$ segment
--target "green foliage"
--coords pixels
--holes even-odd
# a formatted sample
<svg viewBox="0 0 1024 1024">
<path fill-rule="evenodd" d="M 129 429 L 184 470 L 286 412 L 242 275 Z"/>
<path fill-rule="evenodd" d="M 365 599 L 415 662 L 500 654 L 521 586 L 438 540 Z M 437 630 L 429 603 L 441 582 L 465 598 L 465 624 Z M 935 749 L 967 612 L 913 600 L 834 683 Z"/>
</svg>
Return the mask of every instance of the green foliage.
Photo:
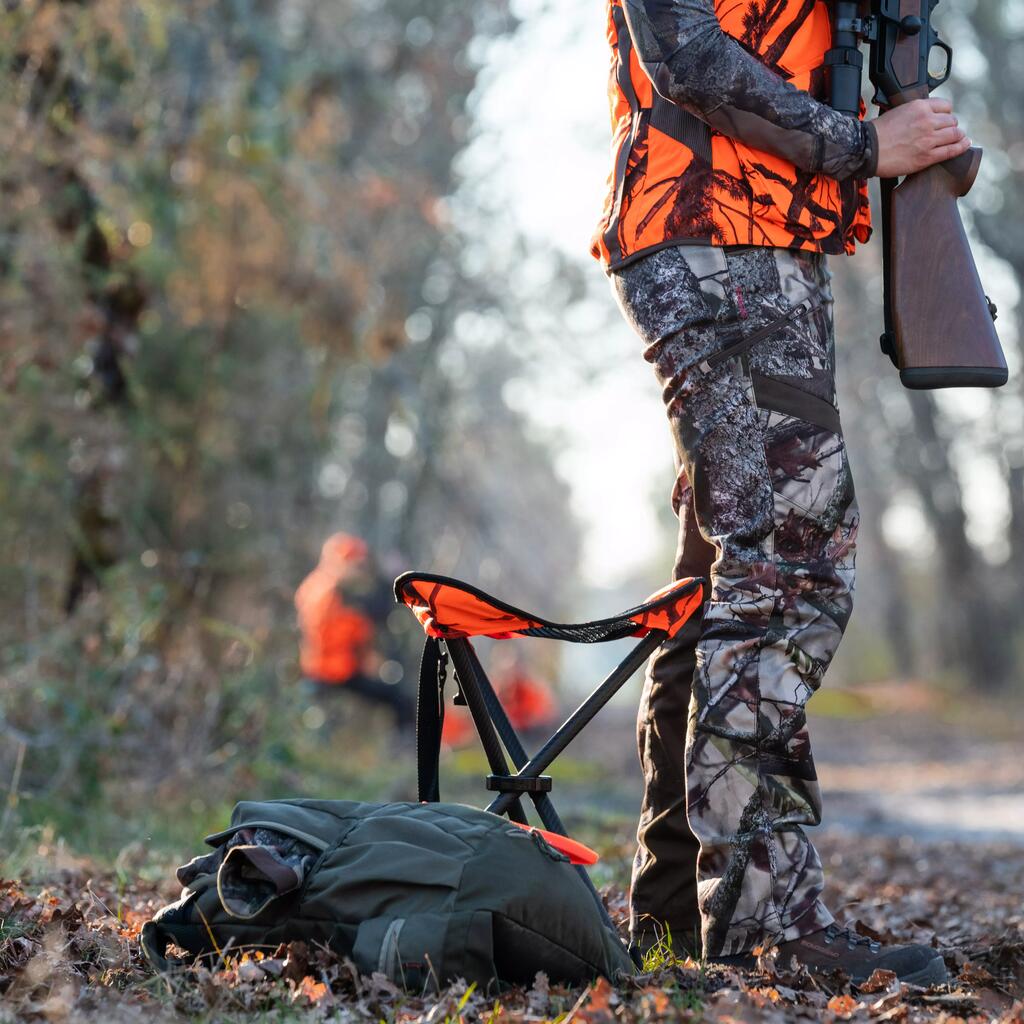
<svg viewBox="0 0 1024 1024">
<path fill-rule="evenodd" d="M 326 534 L 341 527 L 368 538 L 387 576 L 415 562 L 474 576 L 509 561 L 524 600 L 570 586 L 577 553 L 564 485 L 555 477 L 549 454 L 501 398 L 501 387 L 521 367 L 498 341 L 471 351 L 452 326 L 467 311 L 500 313 L 501 298 L 466 273 L 448 203 L 476 76 L 473 41 L 509 26 L 504 0 L 439 0 L 425 12 L 412 0 L 181 4 L 152 0 L 25 0 L 0 13 L 0 114 L 16 129 L 0 160 L 0 353 L 0 412 L 6 428 L 0 468 L 0 769 L 21 823 L 47 822 L 93 849 L 139 841 L 187 841 L 221 819 L 237 796 L 321 792 L 355 797 L 407 792 L 406 759 L 392 758 L 384 723 L 361 721 L 353 703 L 345 725 L 321 724 L 299 686 L 291 599 Z M 415 664 L 414 622 L 391 618 L 392 657 Z M 551 525 L 524 558 L 520 536 L 540 515 Z"/>
</svg>

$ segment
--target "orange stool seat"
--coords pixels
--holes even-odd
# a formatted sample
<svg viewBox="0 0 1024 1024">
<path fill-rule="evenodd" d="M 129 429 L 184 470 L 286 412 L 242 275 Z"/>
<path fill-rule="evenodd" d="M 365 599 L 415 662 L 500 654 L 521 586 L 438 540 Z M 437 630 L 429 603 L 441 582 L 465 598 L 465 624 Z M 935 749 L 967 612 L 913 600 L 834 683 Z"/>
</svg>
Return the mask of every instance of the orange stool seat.
<svg viewBox="0 0 1024 1024">
<path fill-rule="evenodd" d="M 517 636 L 542 637 L 580 643 L 605 642 L 631 636 L 644 637 L 653 630 L 660 630 L 672 637 L 702 603 L 702 580 L 686 579 L 674 582 L 647 598 L 644 602 L 617 615 L 584 623 L 560 624 L 522 610 L 487 594 L 475 586 L 441 575 L 412 571 L 400 575 L 395 582 L 395 599 L 411 609 L 429 637 L 440 639 L 460 639 L 478 636 L 501 639 Z"/>
<path fill-rule="evenodd" d="M 653 594 L 642 603 L 616 615 L 583 623 L 557 623 L 496 598 L 470 584 L 438 574 L 412 571 L 397 577 L 394 587 L 396 600 L 411 609 L 427 635 L 420 667 L 417 706 L 417 781 L 420 801 L 439 802 L 440 751 L 444 734 L 447 672 L 450 660 L 458 687 L 455 703 L 465 705 L 479 734 L 490 770 L 484 786 L 495 795 L 486 808 L 493 814 L 506 814 L 514 824 L 529 828 L 523 803 L 530 799 L 547 831 L 537 830 L 556 849 L 568 856 L 589 888 L 605 925 L 614 933 L 614 927 L 585 867 L 597 861 L 597 853 L 570 838 L 550 799 L 553 778 L 542 773 L 668 637 L 674 636 L 703 605 L 704 580 L 697 578 L 676 581 Z M 619 664 L 550 736 L 533 757 L 527 753 L 501 700 L 473 648 L 472 638 L 540 637 L 579 643 L 599 643 L 633 636 L 640 638 Z"/>
</svg>

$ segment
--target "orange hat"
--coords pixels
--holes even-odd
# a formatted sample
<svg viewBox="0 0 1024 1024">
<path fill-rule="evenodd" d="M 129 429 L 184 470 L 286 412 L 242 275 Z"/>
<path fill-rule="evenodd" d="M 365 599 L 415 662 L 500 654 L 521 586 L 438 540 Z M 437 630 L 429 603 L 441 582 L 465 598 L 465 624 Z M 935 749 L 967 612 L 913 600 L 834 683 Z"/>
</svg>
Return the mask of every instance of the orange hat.
<svg viewBox="0 0 1024 1024">
<path fill-rule="evenodd" d="M 368 554 L 367 544 L 361 539 L 355 536 L 339 532 L 332 535 L 324 542 L 321 552 L 320 565 L 325 568 L 339 567 L 365 560 Z"/>
</svg>

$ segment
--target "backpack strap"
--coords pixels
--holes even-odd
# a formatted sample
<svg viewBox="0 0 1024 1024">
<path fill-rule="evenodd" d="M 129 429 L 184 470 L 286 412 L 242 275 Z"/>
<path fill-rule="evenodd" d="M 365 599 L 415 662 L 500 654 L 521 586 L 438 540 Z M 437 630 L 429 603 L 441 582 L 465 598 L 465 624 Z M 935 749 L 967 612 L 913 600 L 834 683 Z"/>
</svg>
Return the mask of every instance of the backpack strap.
<svg viewBox="0 0 1024 1024">
<path fill-rule="evenodd" d="M 379 972 L 393 983 L 413 992 L 436 991 L 439 986 L 459 977 L 480 981 L 496 978 L 499 973 L 494 963 L 492 913 L 489 909 L 410 913 L 403 917 L 388 916 L 365 919 L 358 925 L 351 957 L 361 974 L 369 975 Z"/>
<path fill-rule="evenodd" d="M 155 921 L 151 920 L 144 923 L 140 937 L 140 945 L 143 953 L 153 969 L 162 974 L 171 971 L 174 965 L 166 956 L 167 946 L 173 941 L 173 936 Z"/>
<path fill-rule="evenodd" d="M 438 638 L 427 636 L 421 661 L 416 713 L 416 732 L 418 799 L 422 802 L 436 802 L 440 801 L 439 784 L 439 764 L 444 711 L 444 688 L 447 672 L 447 654 Z"/>
<path fill-rule="evenodd" d="M 155 971 L 162 974 L 187 967 L 194 963 L 195 957 L 205 952 L 212 952 L 217 947 L 209 947 L 209 938 L 213 936 L 207 924 L 200 925 L 195 920 L 198 895 L 195 891 L 189 891 L 178 901 L 160 910 L 154 918 L 144 924 L 140 936 L 141 951 Z M 179 959 L 167 957 L 167 948 L 170 943 L 188 951 L 193 955 Z"/>
</svg>

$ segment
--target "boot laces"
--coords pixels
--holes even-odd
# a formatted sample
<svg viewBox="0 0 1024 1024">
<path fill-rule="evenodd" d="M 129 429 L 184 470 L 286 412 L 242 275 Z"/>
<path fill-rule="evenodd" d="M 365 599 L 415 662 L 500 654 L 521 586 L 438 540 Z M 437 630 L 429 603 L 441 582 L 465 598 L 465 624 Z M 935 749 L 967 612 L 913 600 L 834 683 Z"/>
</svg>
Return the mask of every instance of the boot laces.
<svg viewBox="0 0 1024 1024">
<path fill-rule="evenodd" d="M 880 952 L 881 944 L 848 928 L 844 928 L 832 923 L 825 930 L 825 943 L 828 944 L 845 939 L 849 949 L 853 950 L 860 946 L 867 946 L 872 953 Z"/>
</svg>

